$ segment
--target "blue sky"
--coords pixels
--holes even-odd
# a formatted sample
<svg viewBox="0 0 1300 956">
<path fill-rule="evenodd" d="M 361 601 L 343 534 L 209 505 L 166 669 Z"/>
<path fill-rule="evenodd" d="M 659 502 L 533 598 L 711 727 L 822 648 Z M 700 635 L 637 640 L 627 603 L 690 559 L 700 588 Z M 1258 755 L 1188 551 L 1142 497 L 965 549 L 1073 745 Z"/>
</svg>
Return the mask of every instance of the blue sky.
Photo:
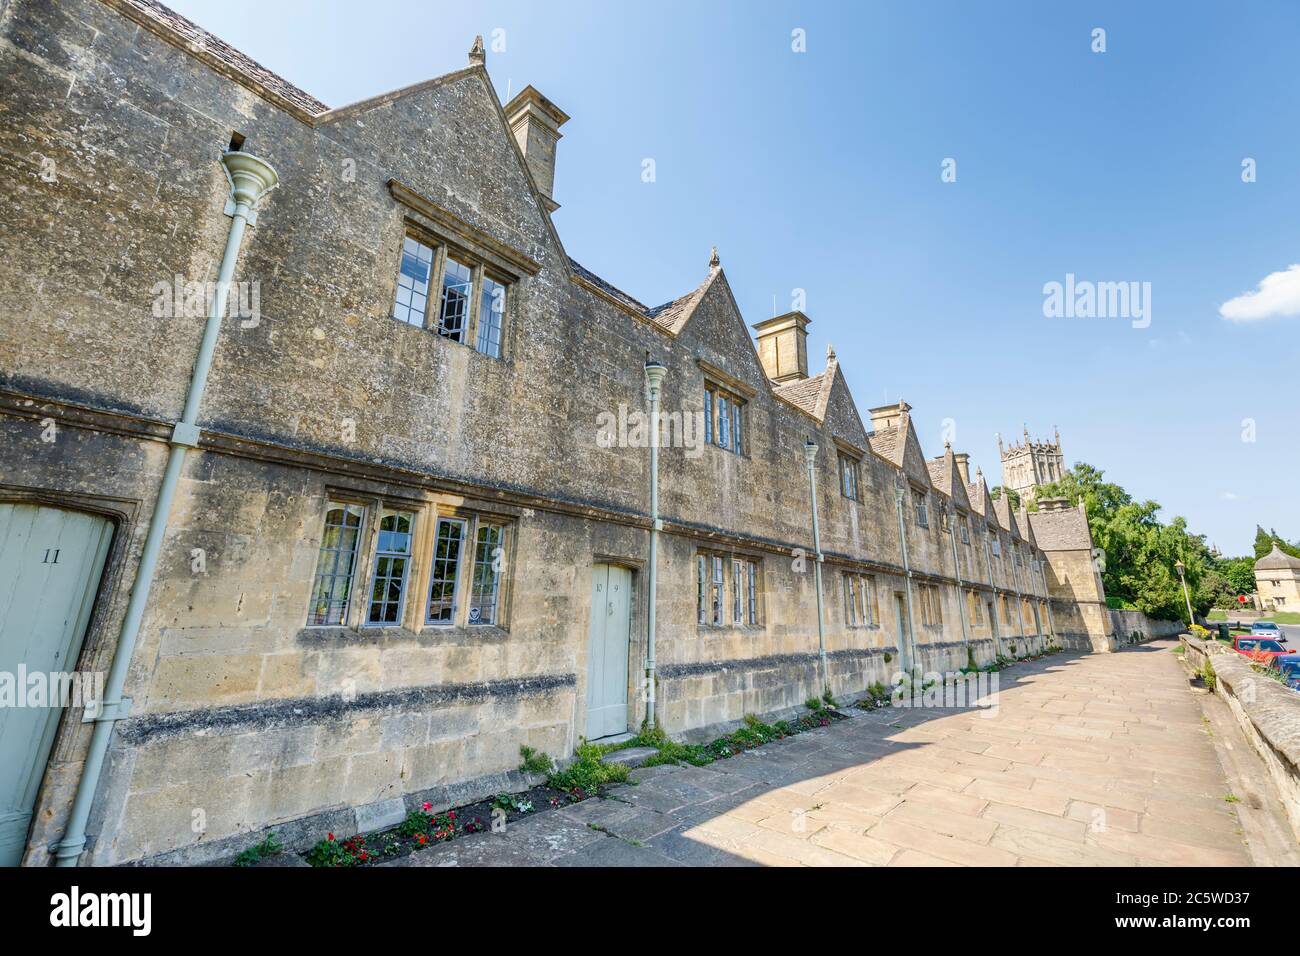
<svg viewBox="0 0 1300 956">
<path fill-rule="evenodd" d="M 488 68 L 503 100 L 530 82 L 572 116 L 558 149 L 555 221 L 570 255 L 641 300 L 655 305 L 697 286 L 715 243 L 747 322 L 789 310 L 793 289 L 806 289 L 813 371 L 832 342 L 861 409 L 905 397 L 928 455 L 940 453 L 944 418 L 993 484 L 1000 480 L 995 437 L 1061 430 L 1067 462 L 1091 462 L 1139 498 L 1154 498 L 1230 554 L 1248 552 L 1257 522 L 1300 539 L 1297 432 L 1300 274 L 1275 276 L 1266 295 L 1232 312 L 1260 318 L 1229 322 L 1219 307 L 1300 260 L 1300 81 L 1294 58 L 1300 3 L 947 3 L 587 2 L 366 3 L 170 0 L 173 7 L 333 107 L 461 68 L 474 35 L 504 31 L 505 51 L 489 51 Z M 1128 318 L 1046 318 L 1043 285 L 1069 274 L 1094 282 L 1151 282 L 1149 328 L 1135 328 Z M 956 182 L 941 182 L 941 163 L 956 160 Z M 1094 28 L 1105 29 L 1105 53 L 1092 52 Z M 1241 181 L 1246 158 L 1255 161 L 1256 182 Z M 806 53 L 791 50 L 795 29 L 804 30 Z M 655 182 L 641 181 L 646 158 L 655 160 Z"/>
</svg>

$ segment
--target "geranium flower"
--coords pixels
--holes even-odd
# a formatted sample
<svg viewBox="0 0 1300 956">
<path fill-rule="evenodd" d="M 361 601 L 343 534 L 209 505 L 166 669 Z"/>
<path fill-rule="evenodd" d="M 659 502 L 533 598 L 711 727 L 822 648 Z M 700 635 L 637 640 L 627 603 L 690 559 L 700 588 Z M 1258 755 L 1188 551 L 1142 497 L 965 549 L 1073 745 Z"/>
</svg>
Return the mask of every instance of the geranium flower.
<svg viewBox="0 0 1300 956">
<path fill-rule="evenodd" d="M 423 810 L 426 812 L 430 811 L 432 804 L 426 801 L 423 805 Z"/>
</svg>

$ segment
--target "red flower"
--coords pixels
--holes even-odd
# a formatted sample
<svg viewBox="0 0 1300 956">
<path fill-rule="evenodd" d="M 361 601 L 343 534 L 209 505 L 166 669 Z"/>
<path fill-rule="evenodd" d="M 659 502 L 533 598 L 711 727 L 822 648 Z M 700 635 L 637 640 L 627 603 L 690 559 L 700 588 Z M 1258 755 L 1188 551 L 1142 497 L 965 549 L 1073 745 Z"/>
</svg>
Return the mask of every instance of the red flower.
<svg viewBox="0 0 1300 956">
<path fill-rule="evenodd" d="M 424 845 L 427 841 L 426 835 L 420 834 L 418 838 L 419 845 Z"/>
<path fill-rule="evenodd" d="M 360 860 L 364 862 L 368 859 L 368 855 L 365 850 L 360 853 Z"/>
<path fill-rule="evenodd" d="M 329 834 L 328 832 L 328 841 L 332 842 L 336 839 L 334 833 L 330 832 Z"/>
</svg>

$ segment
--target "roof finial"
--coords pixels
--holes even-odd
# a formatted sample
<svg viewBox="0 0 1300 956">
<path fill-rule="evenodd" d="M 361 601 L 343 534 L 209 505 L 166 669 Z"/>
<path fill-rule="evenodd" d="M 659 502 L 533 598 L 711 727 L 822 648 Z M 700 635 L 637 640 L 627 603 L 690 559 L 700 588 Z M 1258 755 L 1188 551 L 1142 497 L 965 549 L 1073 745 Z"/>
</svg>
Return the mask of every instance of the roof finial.
<svg viewBox="0 0 1300 956">
<path fill-rule="evenodd" d="M 832 344 L 828 343 L 827 348 L 826 356 L 828 361 L 833 361 L 837 358 Z"/>
<path fill-rule="evenodd" d="M 472 66 L 485 66 L 486 60 L 486 54 L 482 35 L 476 35 L 473 46 L 469 52 L 469 64 Z"/>
<path fill-rule="evenodd" d="M 720 259 L 716 245 L 711 248 L 711 257 L 709 263 L 711 269 L 715 269 L 720 268 Z"/>
</svg>

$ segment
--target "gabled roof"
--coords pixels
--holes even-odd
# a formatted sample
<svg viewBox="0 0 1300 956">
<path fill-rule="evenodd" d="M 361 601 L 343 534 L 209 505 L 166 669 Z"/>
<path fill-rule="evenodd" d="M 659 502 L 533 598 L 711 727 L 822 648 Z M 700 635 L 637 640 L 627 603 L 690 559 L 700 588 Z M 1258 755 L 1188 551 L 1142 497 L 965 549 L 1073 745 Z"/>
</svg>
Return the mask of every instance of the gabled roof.
<svg viewBox="0 0 1300 956">
<path fill-rule="evenodd" d="M 956 460 L 950 444 L 946 443 L 944 454 L 927 462 L 927 469 L 933 486 L 951 499 L 954 506 L 958 511 L 969 511 L 972 506 L 960 474 L 956 466 Z"/>
<path fill-rule="evenodd" d="M 998 518 L 985 480 L 981 469 L 977 467 L 974 480 L 966 484 L 965 489 L 971 509 L 974 513 L 984 518 L 987 524 L 994 527 L 998 527 Z"/>
<path fill-rule="evenodd" d="M 1015 537 L 1021 537 L 1014 513 L 1011 508 L 1008 495 L 1004 493 L 997 498 L 993 500 L 994 511 L 1002 528 L 1008 531 Z"/>
<path fill-rule="evenodd" d="M 1023 504 L 1017 514 L 1017 526 L 1025 541 L 1031 545 L 1036 545 L 1036 538 L 1032 529 L 1032 526 L 1028 518 L 1029 513 Z"/>
<path fill-rule="evenodd" d="M 196 24 L 155 0 L 104 0 L 107 4 L 138 24 L 199 58 L 228 77 L 309 116 L 314 116 L 327 112 L 329 107 Z"/>
<path fill-rule="evenodd" d="M 895 465 L 901 467 L 906 440 L 906 432 L 902 425 L 898 425 L 891 428 L 879 429 L 870 434 L 868 438 L 871 449 L 883 458 Z"/>
<path fill-rule="evenodd" d="M 1059 510 L 1030 512 L 1027 519 L 1032 527 L 1037 545 L 1043 552 L 1072 550 L 1079 551 L 1091 551 L 1093 545 L 1087 519 L 1084 513 L 1078 508 L 1066 508 Z"/>
<path fill-rule="evenodd" d="M 824 391 L 829 391 L 824 387 L 829 384 L 830 378 L 825 371 L 816 376 L 773 386 L 776 395 L 797 406 L 809 414 L 819 418 L 818 411 Z"/>
<path fill-rule="evenodd" d="M 1254 565 L 1254 570 L 1300 570 L 1300 559 L 1284 553 L 1275 542 L 1271 552 L 1258 560 Z"/>
</svg>

